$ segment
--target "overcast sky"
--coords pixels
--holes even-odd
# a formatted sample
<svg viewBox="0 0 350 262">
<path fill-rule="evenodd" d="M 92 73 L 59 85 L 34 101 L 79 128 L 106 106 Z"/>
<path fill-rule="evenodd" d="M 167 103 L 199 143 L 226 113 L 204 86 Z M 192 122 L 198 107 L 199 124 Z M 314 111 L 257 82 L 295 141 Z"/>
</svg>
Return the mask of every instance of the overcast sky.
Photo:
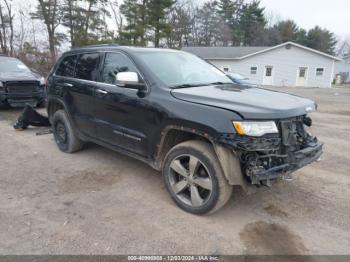
<svg viewBox="0 0 350 262">
<path fill-rule="evenodd" d="M 273 13 L 277 18 L 284 19 L 291 18 L 300 26 L 306 29 L 309 29 L 317 25 L 326 28 L 342 38 L 346 37 L 350 39 L 350 0 L 261 0 L 261 4 L 266 7 L 266 14 Z"/>
</svg>

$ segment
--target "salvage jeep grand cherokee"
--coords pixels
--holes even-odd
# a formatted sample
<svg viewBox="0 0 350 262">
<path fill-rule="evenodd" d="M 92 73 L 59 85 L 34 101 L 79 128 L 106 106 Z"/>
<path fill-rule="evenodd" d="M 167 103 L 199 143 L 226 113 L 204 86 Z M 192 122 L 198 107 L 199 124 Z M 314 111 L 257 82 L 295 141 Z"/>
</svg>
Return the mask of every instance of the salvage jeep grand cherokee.
<svg viewBox="0 0 350 262">
<path fill-rule="evenodd" d="M 307 99 L 287 94 L 234 84 L 223 72 L 192 54 L 173 50 L 110 46 L 93 46 L 72 50 L 64 54 L 52 71 L 48 79 L 48 115 L 53 127 L 54 137 L 60 150 L 70 153 L 80 150 L 85 142 L 93 142 L 123 153 L 143 161 L 162 172 L 167 190 L 177 205 L 188 212 L 202 214 L 216 211 L 227 202 L 231 195 L 233 185 L 240 185 L 246 190 L 253 185 L 267 184 L 318 159 L 322 153 L 322 144 L 307 132 L 307 126 L 311 126 L 311 119 L 306 115 L 316 109 L 316 103 Z"/>
</svg>

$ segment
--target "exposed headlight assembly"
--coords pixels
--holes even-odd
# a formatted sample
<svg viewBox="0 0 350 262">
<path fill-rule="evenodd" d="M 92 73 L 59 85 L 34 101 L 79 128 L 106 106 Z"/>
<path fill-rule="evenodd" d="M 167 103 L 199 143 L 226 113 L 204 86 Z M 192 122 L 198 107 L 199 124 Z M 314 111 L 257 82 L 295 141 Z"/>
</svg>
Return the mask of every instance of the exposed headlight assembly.
<svg viewBox="0 0 350 262">
<path fill-rule="evenodd" d="M 234 120 L 233 125 L 235 129 L 239 135 L 244 135 L 258 137 L 262 136 L 266 134 L 274 133 L 278 133 L 278 129 L 275 122 L 273 121 L 235 121 Z"/>
</svg>

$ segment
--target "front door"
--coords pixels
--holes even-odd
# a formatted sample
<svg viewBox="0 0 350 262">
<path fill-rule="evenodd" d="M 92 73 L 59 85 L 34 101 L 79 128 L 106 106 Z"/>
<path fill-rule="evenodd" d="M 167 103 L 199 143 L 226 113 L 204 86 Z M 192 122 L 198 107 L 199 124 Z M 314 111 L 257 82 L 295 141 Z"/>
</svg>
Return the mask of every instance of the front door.
<svg viewBox="0 0 350 262">
<path fill-rule="evenodd" d="M 297 80 L 296 86 L 306 86 L 307 74 L 307 67 L 299 67 L 298 71 Z"/>
<path fill-rule="evenodd" d="M 148 143 L 146 135 L 148 126 L 149 112 L 148 100 L 147 97 L 140 97 L 137 90 L 121 87 L 115 85 L 116 80 L 115 75 L 119 72 L 125 71 L 138 72 L 137 68 L 131 60 L 125 55 L 121 53 L 108 52 L 105 56 L 100 82 L 97 87 L 95 93 L 95 114 L 96 118 L 98 139 L 109 144 L 119 147 L 131 152 L 144 156 L 148 149 Z"/>
<path fill-rule="evenodd" d="M 263 85 L 273 85 L 273 66 L 265 66 L 264 74 L 263 79 Z"/>
</svg>

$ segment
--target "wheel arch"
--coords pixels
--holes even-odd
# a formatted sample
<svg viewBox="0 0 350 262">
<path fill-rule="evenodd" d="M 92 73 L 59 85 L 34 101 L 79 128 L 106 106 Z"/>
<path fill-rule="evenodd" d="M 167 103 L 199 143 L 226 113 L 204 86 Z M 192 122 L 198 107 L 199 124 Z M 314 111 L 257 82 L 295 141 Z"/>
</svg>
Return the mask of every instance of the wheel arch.
<svg viewBox="0 0 350 262">
<path fill-rule="evenodd" d="M 206 142 L 212 145 L 213 143 L 213 137 L 207 133 L 193 128 L 183 126 L 175 125 L 169 125 L 164 128 L 161 133 L 159 142 L 156 146 L 156 150 L 154 159 L 155 164 L 154 165 L 157 170 L 161 170 L 166 156 L 170 149 L 180 143 L 191 140 L 201 140 Z"/>
<path fill-rule="evenodd" d="M 49 120 L 52 124 L 52 119 L 55 112 L 59 110 L 63 110 L 67 111 L 64 102 L 59 99 L 55 98 L 53 99 L 49 99 L 47 106 L 47 111 Z"/>
<path fill-rule="evenodd" d="M 65 102 L 62 99 L 58 98 L 54 97 L 56 98 L 51 98 L 48 100 L 47 111 L 49 120 L 52 125 L 52 119 L 56 111 L 57 112 L 59 110 L 64 110 L 72 126 L 75 133 L 81 140 L 85 141 L 86 139 L 84 135 L 83 135 L 77 127 L 76 124 L 73 120 L 74 120 L 71 114 L 70 113 L 69 108 Z"/>
<path fill-rule="evenodd" d="M 50 123 L 51 121 L 53 116 L 56 111 L 60 110 L 64 110 L 72 124 L 75 126 L 75 122 L 74 122 L 70 111 L 68 106 L 65 101 L 60 98 L 55 97 L 49 99 L 47 105 L 47 111 Z"/>
</svg>

